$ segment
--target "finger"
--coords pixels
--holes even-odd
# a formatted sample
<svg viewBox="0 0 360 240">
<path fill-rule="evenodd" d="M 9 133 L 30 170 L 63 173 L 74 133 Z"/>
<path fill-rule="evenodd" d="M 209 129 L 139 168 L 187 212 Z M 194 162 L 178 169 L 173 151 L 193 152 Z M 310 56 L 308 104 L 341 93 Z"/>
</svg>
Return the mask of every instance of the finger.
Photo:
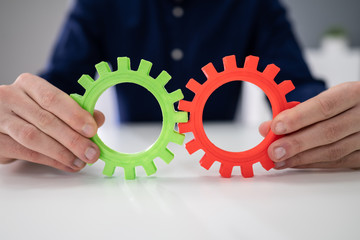
<svg viewBox="0 0 360 240">
<path fill-rule="evenodd" d="M 360 151 L 356 151 L 336 161 L 328 162 L 322 162 L 296 166 L 292 168 L 303 169 L 315 168 L 330 169 L 338 168 L 359 169 L 360 167 Z"/>
<path fill-rule="evenodd" d="M 282 161 L 312 148 L 333 143 L 348 136 L 360 131 L 360 115 L 357 113 L 358 109 L 354 108 L 325 121 L 313 125 L 291 134 L 287 135 L 271 144 L 268 149 L 269 156 L 274 162 Z"/>
<path fill-rule="evenodd" d="M 360 90 L 360 82 L 348 82 L 336 86 L 296 106 L 294 108 L 288 109 L 278 114 L 273 121 L 271 128 L 274 133 L 278 135 L 287 134 L 298 130 L 305 127 L 332 117 L 349 109 L 357 104 L 359 100 Z"/>
<path fill-rule="evenodd" d="M 83 168 L 85 164 L 77 166 L 76 168 L 71 168 L 59 162 L 44 155 L 29 149 L 25 147 L 18 143 L 10 137 L 8 135 L 0 133 L 0 144 L 2 147 L 0 151 L 0 155 L 10 160 L 20 159 L 23 160 L 49 166 L 60 170 L 70 172 L 74 172 L 78 171 Z M 6 149 L 6 152 L 3 150 Z"/>
<path fill-rule="evenodd" d="M 259 133 L 262 135 L 260 136 L 266 137 L 266 136 L 270 130 L 271 122 L 273 121 L 269 120 L 271 121 L 266 121 L 260 124 L 259 129 Z"/>
<path fill-rule="evenodd" d="M 105 120 L 105 116 L 101 111 L 95 110 L 94 109 L 94 113 L 93 116 L 97 124 L 98 128 L 100 127 L 104 124 Z"/>
<path fill-rule="evenodd" d="M 96 122 L 93 118 L 90 113 L 81 108 L 72 98 L 43 79 L 34 75 L 30 74 L 21 74 L 18 78 L 14 84 L 18 86 L 27 94 L 38 104 L 43 108 L 48 111 L 52 113 L 63 121 L 75 130 L 86 137 L 92 137 L 96 134 L 97 128 Z"/>
<path fill-rule="evenodd" d="M 19 96 L 17 103 L 12 104 L 11 109 L 12 107 L 13 112 L 23 119 L 37 127 L 38 129 L 64 146 L 80 159 L 86 162 L 90 163 L 94 163 L 99 157 L 99 150 L 96 144 L 87 138 L 83 136 L 71 128 L 57 117 L 51 113 L 38 106 L 33 100 L 29 98 L 23 92 L 24 96 Z M 25 108 L 22 106 L 26 106 Z"/>
<path fill-rule="evenodd" d="M 0 131 L 8 135 L 12 138 L 17 142 L 27 148 L 32 150 L 32 151 L 40 153 L 60 162 L 65 165 L 69 167 L 74 169 L 78 168 L 79 162 L 73 153 L 53 139 L 37 129 L 36 127 L 21 119 L 14 115 L 11 119 L 11 122 L 7 122 L 0 126 Z"/>
<path fill-rule="evenodd" d="M 312 149 L 298 154 L 284 161 L 278 162 L 275 163 L 275 169 L 281 169 L 288 168 L 305 165 L 316 163 L 327 162 L 335 162 L 360 149 L 360 133 L 358 132 L 343 139 L 337 142 L 323 146 Z"/>
</svg>

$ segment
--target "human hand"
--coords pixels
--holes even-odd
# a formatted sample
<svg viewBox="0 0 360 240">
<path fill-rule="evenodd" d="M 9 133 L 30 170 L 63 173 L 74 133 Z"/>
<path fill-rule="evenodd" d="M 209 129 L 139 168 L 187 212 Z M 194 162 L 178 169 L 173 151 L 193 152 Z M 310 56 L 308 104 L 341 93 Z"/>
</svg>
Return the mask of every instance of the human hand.
<svg viewBox="0 0 360 240">
<path fill-rule="evenodd" d="M 76 172 L 80 170 L 88 163 L 93 163 L 98 160 L 100 153 L 99 149 L 89 138 L 95 135 L 99 126 L 103 124 L 105 119 L 103 114 L 98 111 L 94 111 L 94 117 L 88 112 L 84 110 L 68 95 L 41 78 L 31 74 L 26 73 L 20 75 L 12 85 L 0 85 L 0 163 L 7 163 L 19 159 L 50 166 L 62 170 L 70 172 Z"/>
<path fill-rule="evenodd" d="M 260 133 L 265 137 L 270 129 L 276 134 L 285 136 L 271 144 L 268 149 L 268 155 L 275 163 L 275 169 L 296 168 L 360 168 L 360 82 L 347 82 L 331 88 L 315 97 L 279 114 L 271 121 L 262 123 L 259 128 Z"/>
</svg>

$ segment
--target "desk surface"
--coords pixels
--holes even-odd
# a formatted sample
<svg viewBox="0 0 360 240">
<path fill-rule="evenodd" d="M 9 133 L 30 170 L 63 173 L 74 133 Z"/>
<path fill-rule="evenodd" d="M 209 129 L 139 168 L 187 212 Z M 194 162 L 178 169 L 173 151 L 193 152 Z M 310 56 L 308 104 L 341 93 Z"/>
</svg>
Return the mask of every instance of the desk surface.
<svg viewBox="0 0 360 240">
<path fill-rule="evenodd" d="M 104 165 L 101 160 L 77 174 L 68 174 L 43 166 L 18 161 L 12 164 L 0 166 L 0 240 L 22 239 L 161 239 L 337 239 L 360 239 L 360 173 L 356 171 L 331 171 L 271 170 L 267 172 L 258 165 L 254 166 L 255 178 L 245 179 L 239 176 L 240 170 L 234 169 L 234 176 L 228 180 L 218 175 L 219 164 L 215 164 L 208 172 L 197 164 L 203 153 L 198 152 L 190 156 L 182 146 L 170 144 L 169 148 L 176 154 L 173 162 L 167 165 L 158 158 L 155 162 L 159 171 L 153 176 L 147 177 L 143 169 L 137 169 L 138 179 L 130 181 L 124 180 L 121 169 L 117 169 L 113 178 L 104 177 L 101 172 Z M 131 151 L 143 149 L 160 133 L 160 124 L 156 125 L 132 125 L 101 129 L 100 137 L 115 148 Z M 236 149 L 241 145 L 253 146 L 261 139 L 253 133 L 257 130 L 250 127 L 246 128 L 233 124 L 210 124 L 205 127 L 207 132 L 219 146 Z M 188 133 L 186 141 L 192 138 Z"/>
</svg>

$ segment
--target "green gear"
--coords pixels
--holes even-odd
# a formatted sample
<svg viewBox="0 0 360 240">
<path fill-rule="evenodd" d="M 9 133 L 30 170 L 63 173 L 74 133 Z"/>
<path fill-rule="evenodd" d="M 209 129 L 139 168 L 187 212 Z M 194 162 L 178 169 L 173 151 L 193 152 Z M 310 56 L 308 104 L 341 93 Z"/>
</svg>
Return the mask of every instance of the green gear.
<svg viewBox="0 0 360 240">
<path fill-rule="evenodd" d="M 152 93 L 157 100 L 161 108 L 163 117 L 162 128 L 160 135 L 153 145 L 143 151 L 131 154 L 123 153 L 118 152 L 110 148 L 101 140 L 97 134 L 91 139 L 100 149 L 100 157 L 105 163 L 103 174 L 111 177 L 114 173 L 116 166 L 124 167 L 125 179 L 135 179 L 135 166 L 143 166 L 147 175 L 151 175 L 155 173 L 157 169 L 154 163 L 154 158 L 159 157 L 169 164 L 175 155 L 167 148 L 168 142 L 174 142 L 182 146 L 185 136 L 174 130 L 175 123 L 188 122 L 188 116 L 187 112 L 178 112 L 174 110 L 174 103 L 184 98 L 180 89 L 169 94 L 165 88 L 166 83 L 172 78 L 167 72 L 162 71 L 156 79 L 152 78 L 149 73 L 153 63 L 141 59 L 139 67 L 137 71 L 131 70 L 130 65 L 130 59 L 127 57 L 120 57 L 117 59 L 118 65 L 118 71 L 111 72 L 109 65 L 105 62 L 98 63 L 95 67 L 99 75 L 99 79 L 95 81 L 88 75 L 83 75 L 77 82 L 86 89 L 84 95 L 74 94 L 70 95 L 82 108 L 93 114 L 95 105 L 102 93 L 110 87 L 122 83 L 132 83 L 140 85 Z"/>
</svg>

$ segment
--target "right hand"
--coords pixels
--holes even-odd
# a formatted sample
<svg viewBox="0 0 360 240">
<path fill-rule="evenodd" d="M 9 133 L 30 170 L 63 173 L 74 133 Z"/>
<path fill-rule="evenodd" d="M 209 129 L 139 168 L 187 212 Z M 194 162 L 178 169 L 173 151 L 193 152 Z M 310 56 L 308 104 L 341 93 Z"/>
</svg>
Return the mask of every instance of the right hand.
<svg viewBox="0 0 360 240">
<path fill-rule="evenodd" d="M 80 170 L 88 163 L 93 163 L 98 160 L 100 153 L 99 147 L 88 138 L 95 136 L 99 125 L 100 127 L 104 122 L 104 115 L 98 111 L 94 111 L 94 117 L 88 112 L 83 109 L 68 95 L 41 78 L 28 73 L 25 73 L 20 75 L 13 84 L 0 86 L 0 163 L 6 163 L 19 159 L 50 166 L 68 172 L 76 172 Z"/>
</svg>

